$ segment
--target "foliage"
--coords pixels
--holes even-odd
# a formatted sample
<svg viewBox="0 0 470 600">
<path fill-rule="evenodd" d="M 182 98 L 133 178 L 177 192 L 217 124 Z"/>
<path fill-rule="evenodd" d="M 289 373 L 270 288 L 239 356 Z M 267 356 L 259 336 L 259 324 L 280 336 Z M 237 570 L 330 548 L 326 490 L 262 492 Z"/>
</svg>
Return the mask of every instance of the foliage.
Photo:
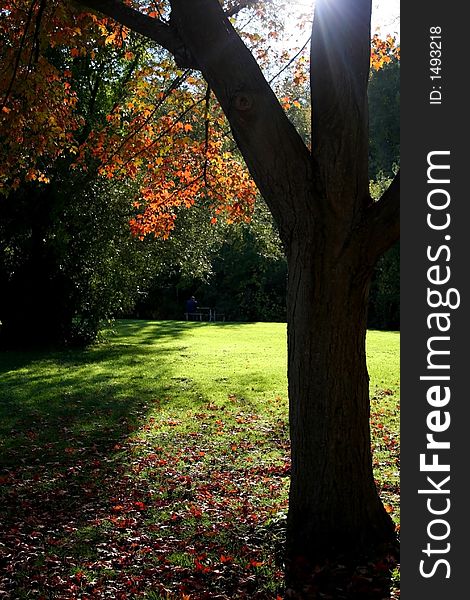
<svg viewBox="0 0 470 600">
<path fill-rule="evenodd" d="M 395 36 L 388 34 L 385 39 L 380 36 L 379 33 L 375 33 L 372 38 L 371 45 L 371 61 L 370 63 L 372 71 L 379 71 L 388 65 L 398 62 L 400 59 L 400 47 Z"/>
<path fill-rule="evenodd" d="M 370 125 L 370 137 L 369 168 L 372 179 L 371 186 L 371 196 L 377 200 L 391 183 L 391 179 L 397 170 L 400 157 L 400 49 L 393 38 L 388 37 L 384 41 L 374 35 L 375 45 L 382 49 L 382 56 L 378 53 L 372 64 L 374 68 L 369 85 Z M 399 329 L 399 245 L 397 244 L 380 258 L 376 267 L 371 285 L 369 311 L 369 326 L 385 329 Z"/>
<path fill-rule="evenodd" d="M 260 199 L 257 203 L 251 222 L 229 229 L 224 242 L 213 261 L 214 275 L 206 285 L 202 285 L 198 291 L 203 304 L 216 307 L 218 312 L 223 313 L 227 320 L 246 321 L 286 321 L 285 301 L 287 274 L 287 265 L 275 226 L 264 202 Z"/>
<path fill-rule="evenodd" d="M 6 200 L 0 202 L 0 279 L 3 292 L 0 302 L 1 334 L 3 343 L 12 346 L 45 345 L 58 343 L 77 344 L 89 343 L 95 338 L 101 321 L 130 308 L 138 291 L 150 274 L 147 263 L 150 253 L 129 231 L 129 203 L 124 191 L 110 182 L 87 182 L 79 177 L 63 186 L 60 175 L 56 174 L 53 181 L 39 193 L 29 186 L 21 187 Z"/>
<path fill-rule="evenodd" d="M 399 49 L 392 38 L 386 38 L 390 50 L 384 54 L 388 59 L 379 69 L 373 70 L 369 84 L 370 128 L 369 171 L 371 179 L 371 194 L 374 199 L 378 199 L 391 183 L 392 179 L 398 168 L 400 157 L 400 75 Z M 400 301 L 400 262 L 399 245 L 398 243 L 378 259 L 371 284 L 368 321 L 369 326 L 382 329 L 399 329 L 400 319 L 399 315 Z"/>
<path fill-rule="evenodd" d="M 135 198 L 135 205 L 141 212 L 131 221 L 134 233 L 141 236 L 150 231 L 166 238 L 173 227 L 176 207 L 191 207 L 198 199 L 210 203 L 216 215 L 227 211 L 231 219 L 246 219 L 254 199 L 254 186 L 240 160 L 233 155 L 226 143 L 224 118 L 201 79 L 188 71 L 180 72 L 165 52 L 152 49 L 137 36 L 107 19 L 75 9 L 59 0 L 8 2 L 4 0 L 1 35 L 5 41 L 2 58 L 5 68 L 0 79 L 0 135 L 4 140 L 0 157 L 0 189 L 6 195 L 27 180 L 47 184 L 51 178 L 50 171 L 61 156 L 69 159 L 71 169 L 89 171 L 92 167 L 101 177 L 123 181 L 137 180 L 139 193 Z"/>
<path fill-rule="evenodd" d="M 171 236 L 162 244 L 158 244 L 161 269 L 153 281 L 147 294 L 143 294 L 133 314 L 147 318 L 183 318 L 185 300 L 195 293 L 200 306 L 214 307 L 226 320 L 245 321 L 285 321 L 285 291 L 287 272 L 286 262 L 273 221 L 263 200 L 258 198 L 250 223 L 230 224 L 222 220 L 212 225 L 197 208 L 179 215 Z"/>
<path fill-rule="evenodd" d="M 158 318 L 181 318 L 185 299 L 194 292 L 202 305 L 214 306 L 229 319 L 240 321 L 285 320 L 285 300 L 286 262 L 275 226 L 262 199 L 258 198 L 250 222 L 233 228 L 228 228 L 220 221 L 214 229 L 205 227 L 207 217 L 191 217 L 190 213 L 178 216 L 180 227 L 177 222 L 167 244 L 180 249 L 179 253 L 164 254 L 170 258 L 163 261 L 167 267 L 155 280 L 148 295 L 140 302 L 137 315 Z M 377 169 L 379 164 L 388 174 L 392 172 L 399 160 L 399 102 L 397 73 L 399 49 L 392 37 L 385 40 L 375 36 L 373 42 L 371 81 L 372 92 L 369 97 L 370 115 L 379 115 L 373 121 L 370 134 L 370 144 L 380 161 L 372 163 L 371 195 L 378 199 L 392 181 Z M 399 271 L 398 253 L 395 248 L 381 258 L 375 272 L 370 295 L 369 326 L 388 329 L 399 327 Z M 304 60 L 292 65 L 284 78 L 276 82 L 276 92 L 283 102 L 285 110 L 306 143 L 310 145 L 310 105 L 306 71 L 308 63 Z M 185 262 L 196 251 L 201 269 L 186 268 Z M 189 244 L 184 245 L 188 232 L 194 233 Z M 381 125 L 383 119 L 388 119 L 388 129 Z M 169 272 L 168 265 L 177 265 Z"/>
<path fill-rule="evenodd" d="M 374 274 L 371 284 L 369 309 L 368 322 L 370 326 L 379 329 L 391 329 L 398 330 L 400 327 L 400 247 L 398 243 L 380 258 L 374 272 Z"/>
<path fill-rule="evenodd" d="M 369 170 L 371 179 L 375 180 L 381 176 L 392 177 L 397 170 L 400 156 L 400 64 L 398 58 L 392 58 L 382 69 L 372 73 L 369 85 L 370 127 Z"/>
<path fill-rule="evenodd" d="M 131 221 L 135 233 L 142 236 L 151 231 L 166 238 L 174 225 L 175 209 L 180 206 L 190 207 L 199 201 L 210 203 L 216 215 L 227 212 L 230 219 L 243 220 L 249 217 L 255 197 L 255 189 L 241 161 L 226 142 L 227 123 L 199 75 L 178 70 L 166 52 L 152 48 L 133 33 L 107 18 L 79 10 L 60 0 L 2 0 L 0 37 L 3 41 L 1 56 L 4 67 L 0 79 L 0 136 L 3 140 L 0 158 L 0 190 L 6 195 L 26 181 L 48 184 L 51 169 L 59 158 L 68 157 L 72 169 L 90 170 L 91 165 L 103 177 L 138 181 L 139 192 L 135 200 L 140 213 Z M 282 25 L 264 2 L 248 3 L 248 16 L 239 23 L 240 33 L 261 63 L 268 65 L 266 45 L 282 35 Z M 283 106 L 301 109 L 297 91 L 307 80 L 308 61 L 303 51 L 293 60 L 286 50 L 278 50 L 271 43 L 271 65 L 279 52 L 283 72 L 288 66 L 294 88 L 281 91 Z M 378 70 L 400 54 L 392 38 L 382 39 L 375 35 L 370 63 Z M 158 1 L 153 9 L 142 6 L 151 16 L 168 17 L 168 5 Z M 226 8 L 238 18 L 237 3 L 228 3 Z"/>
<path fill-rule="evenodd" d="M 2 519 L 0 529 L 4 546 L 0 550 L 3 569 L 0 590 L 20 599 L 33 593 L 50 597 L 204 599 L 259 598 L 273 600 L 282 593 L 282 568 L 289 467 L 285 324 L 212 324 L 122 321 L 106 333 L 106 341 L 84 351 L 48 353 L 0 353 L 1 377 L 0 389 L 1 487 Z M 383 501 L 398 525 L 399 488 L 398 484 L 399 334 L 368 332 L 368 366 L 371 378 L 374 473 Z M 318 565 L 317 581 L 322 594 L 348 586 L 362 598 L 372 598 L 389 573 L 389 565 L 380 561 L 351 572 L 343 565 Z"/>
</svg>

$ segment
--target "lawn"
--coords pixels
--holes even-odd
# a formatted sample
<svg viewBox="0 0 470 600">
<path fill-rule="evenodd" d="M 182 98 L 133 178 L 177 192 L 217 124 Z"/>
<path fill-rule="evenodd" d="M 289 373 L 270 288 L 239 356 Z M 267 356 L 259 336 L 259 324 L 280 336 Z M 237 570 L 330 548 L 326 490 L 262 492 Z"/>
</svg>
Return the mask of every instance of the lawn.
<svg viewBox="0 0 470 600">
<path fill-rule="evenodd" d="M 270 323 L 257 324 L 120 321 L 104 333 L 102 341 L 88 350 L 50 353 L 0 353 L 0 501 L 3 505 L 0 526 L 0 591 L 8 598 L 111 598 L 190 599 L 274 599 L 282 593 L 282 552 L 289 474 L 285 324 Z M 375 477 L 386 508 L 399 524 L 399 333 L 370 331 L 367 338 Z"/>
</svg>

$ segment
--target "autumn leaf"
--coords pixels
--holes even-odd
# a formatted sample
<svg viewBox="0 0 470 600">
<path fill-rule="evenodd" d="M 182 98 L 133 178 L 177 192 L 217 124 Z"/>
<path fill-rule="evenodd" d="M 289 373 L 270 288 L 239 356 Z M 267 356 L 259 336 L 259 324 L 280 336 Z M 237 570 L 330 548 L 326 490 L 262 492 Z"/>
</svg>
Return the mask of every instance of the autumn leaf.
<svg viewBox="0 0 470 600">
<path fill-rule="evenodd" d="M 230 556 L 221 555 L 220 558 L 220 562 L 224 564 L 224 563 L 228 563 L 233 562 L 233 558 L 234 557 Z"/>
</svg>

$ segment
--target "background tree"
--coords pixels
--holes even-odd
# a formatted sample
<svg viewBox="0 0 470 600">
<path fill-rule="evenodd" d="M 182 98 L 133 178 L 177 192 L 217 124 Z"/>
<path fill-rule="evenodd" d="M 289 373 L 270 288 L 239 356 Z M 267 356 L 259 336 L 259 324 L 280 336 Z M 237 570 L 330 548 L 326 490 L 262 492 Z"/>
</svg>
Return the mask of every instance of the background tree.
<svg viewBox="0 0 470 600">
<path fill-rule="evenodd" d="M 374 198 L 379 198 L 387 188 L 398 168 L 400 153 L 400 72 L 399 49 L 394 39 L 388 38 L 384 41 L 374 36 L 375 45 L 380 51 L 381 56 L 390 59 L 384 64 L 377 63 L 378 69 L 373 69 L 368 91 L 370 112 L 369 172 L 372 180 L 371 193 Z M 383 329 L 399 329 L 400 320 L 399 313 L 400 284 L 399 279 L 400 261 L 399 242 L 378 259 L 371 284 L 368 321 L 371 327 Z"/>
<path fill-rule="evenodd" d="M 33 77 L 40 96 L 63 94 L 64 105 L 70 108 L 61 125 L 69 127 L 65 135 L 55 117 L 52 133 L 60 135 L 61 144 L 45 144 L 37 154 L 37 137 L 10 125 L 17 122 L 11 112 L 15 97 L 25 103 L 37 104 L 36 97 L 27 96 L 25 82 L 3 79 L 3 85 L 11 88 L 6 98 L 4 164 L 12 186 L 17 188 L 23 175 L 29 191 L 12 193 L 9 201 L 0 202 L 5 223 L 9 220 L 8 211 L 13 209 L 14 220 L 19 223 L 25 245 L 24 262 L 31 260 L 25 226 L 38 228 L 45 219 L 47 208 L 55 214 L 34 253 L 34 265 L 20 267 L 18 235 L 13 242 L 3 228 L 3 284 L 6 291 L 3 312 L 3 338 L 5 343 L 8 328 L 14 341 L 44 343 L 54 340 L 84 342 L 94 340 L 100 320 L 130 309 L 136 297 L 141 300 L 136 314 L 172 318 L 181 317 L 180 297 L 197 288 L 205 303 L 221 306 L 228 318 L 239 320 L 285 319 L 284 280 L 285 268 L 279 237 L 270 224 L 263 237 L 260 216 L 265 223 L 271 218 L 263 211 L 253 216 L 253 223 L 244 225 L 242 238 L 233 227 L 207 226 L 213 216 L 207 201 L 199 199 L 200 209 L 191 214 L 178 210 L 180 226 L 171 231 L 172 243 L 154 245 L 133 243 L 134 256 L 140 252 L 140 270 L 134 260 L 135 276 L 126 278 L 127 288 L 119 274 L 132 271 L 115 261 L 129 254 L 116 249 L 126 236 L 113 239 L 113 262 L 98 250 L 105 251 L 104 234 L 111 235 L 112 214 L 97 197 L 97 208 L 91 209 L 97 190 L 112 189 L 122 214 L 133 214 L 132 202 L 138 198 L 145 211 L 139 222 L 134 221 L 135 232 L 141 233 L 152 219 L 160 219 L 159 233 L 167 237 L 168 228 L 175 226 L 176 207 L 159 215 L 158 205 L 149 200 L 149 185 L 141 187 L 144 176 L 130 184 L 143 163 L 146 143 L 161 156 L 165 156 L 165 144 L 153 145 L 149 137 L 138 140 L 141 125 L 148 135 L 147 125 L 134 118 L 139 108 L 148 114 L 151 98 L 157 101 L 166 84 L 190 82 L 194 92 L 205 95 L 205 85 L 193 77 L 180 78 L 164 53 L 149 50 L 148 43 L 121 30 L 115 35 L 108 21 L 69 10 L 59 23 L 62 29 L 58 40 L 49 35 L 43 12 L 33 3 L 42 19 L 36 28 L 30 22 L 30 37 L 44 37 L 33 66 L 28 44 L 24 44 L 24 56 L 29 60 L 24 81 Z M 391 160 L 398 161 L 398 124 L 397 78 L 392 67 L 398 63 L 394 39 L 375 36 L 372 41 L 372 75 L 369 97 L 372 116 L 370 155 L 380 157 L 370 162 L 371 177 L 375 178 L 379 167 L 391 173 Z M 274 76 L 260 26 L 253 28 L 253 14 L 240 22 L 252 26 L 242 34 L 256 49 L 287 114 L 310 147 L 310 104 L 306 47 L 293 50 L 294 58 L 283 48 Z M 375 327 L 398 326 L 397 250 L 380 259 L 371 290 L 369 323 Z M 184 134 L 205 139 L 207 123 L 189 102 L 189 108 L 180 102 L 179 111 L 191 117 Z M 68 204 L 75 206 L 73 231 L 81 230 L 82 245 L 67 245 L 71 239 L 63 230 L 72 213 L 59 199 L 58 187 L 70 197 L 74 190 L 80 190 Z M 30 124 L 44 141 L 51 134 L 45 110 L 41 119 Z M 174 101 L 163 105 L 149 121 L 150 128 L 158 118 L 177 113 Z M 24 70 L 25 65 L 18 53 L 5 51 L 5 65 Z M 46 77 L 39 77 L 44 69 L 53 74 L 58 86 L 49 90 Z M 43 195 L 54 189 L 38 214 L 38 187 Z M 275 260 L 271 255 L 269 235 L 278 243 Z M 23 148 L 18 152 L 17 135 L 26 140 L 26 162 Z M 114 276 L 121 294 L 113 296 L 110 285 Z M 11 252 L 16 243 L 16 266 L 13 278 Z M 268 22 L 271 37 L 277 37 L 276 22 Z M 57 148 L 71 155 L 56 161 Z M 106 215 L 106 220 L 93 222 L 91 215 Z M 80 260 L 81 252 L 94 257 L 94 261 Z M 43 169 L 32 169 L 39 155 Z M 143 263 L 152 255 L 144 270 L 149 279 L 143 278 Z M 142 188 L 147 200 L 143 203 L 138 193 Z M 116 215 L 124 233 L 127 224 Z M 90 281 L 100 294 L 91 294 Z M 101 268 L 104 264 L 111 266 L 106 275 Z M 81 186 L 88 186 L 88 192 L 81 195 Z M 73 271 L 68 257 L 75 256 Z M 148 284 L 152 291 L 143 301 Z M 45 253 L 43 245 L 56 246 Z M 239 6 L 233 5 L 230 10 L 238 13 Z M 104 146 L 116 149 L 106 154 Z M 42 184 L 53 179 L 49 189 Z M 171 130 L 172 137 L 178 134 L 176 127 Z M 81 210 L 87 218 L 77 218 Z M 95 235 L 85 233 L 95 227 Z M 239 277 L 233 278 L 235 266 Z M 88 239 L 87 253 L 83 240 Z"/>
<path fill-rule="evenodd" d="M 393 177 L 398 167 L 400 152 L 400 119 L 400 50 L 395 38 L 388 36 L 383 40 L 376 34 L 372 41 L 375 55 L 372 59 L 373 66 L 368 90 L 369 104 L 373 109 L 370 114 L 369 172 L 371 180 L 375 180 L 381 176 Z"/>
<path fill-rule="evenodd" d="M 379 258 L 372 277 L 369 297 L 368 324 L 370 328 L 399 330 L 400 326 L 400 253 L 399 242 L 397 242 Z M 379 173 L 377 179 L 371 183 L 371 194 L 375 199 L 381 196 L 391 183 L 392 179 Z"/>
<path fill-rule="evenodd" d="M 127 314 L 142 318 L 183 319 L 185 300 L 194 293 L 201 306 L 214 307 L 221 318 L 230 321 L 286 321 L 285 299 L 287 276 L 286 261 L 275 225 L 263 200 L 258 198 L 249 222 L 229 223 L 224 219 L 218 219 L 216 223 L 211 222 L 210 210 L 200 207 L 194 207 L 190 210 L 182 210 L 175 221 L 175 227 L 167 240 L 145 238 L 154 248 L 153 255 L 160 266 L 146 293 L 141 294 L 135 310 Z"/>
<path fill-rule="evenodd" d="M 175 217 L 182 207 L 205 206 L 207 220 L 226 212 L 232 220 L 246 219 L 256 191 L 239 158 L 234 158 L 227 145 L 220 113 L 202 79 L 180 71 L 162 50 L 151 49 L 141 37 L 110 25 L 109 21 L 56 2 L 17 2 L 4 5 L 0 32 L 5 42 L 0 51 L 4 68 L 0 82 L 0 135 L 3 141 L 0 153 L 0 211 L 3 223 L 0 230 L 0 276 L 4 293 L 0 306 L 1 336 L 4 344 L 89 343 L 96 336 L 100 321 L 129 308 L 168 253 L 158 259 L 152 245 L 130 238 L 129 219 L 134 233 L 142 238 L 142 229 L 150 226 L 156 235 L 166 238 L 174 226 Z"/>
<path fill-rule="evenodd" d="M 132 201 L 136 185 L 124 184 L 100 177 L 97 172 L 101 162 L 94 158 L 77 166 L 77 153 L 84 153 L 91 133 L 107 125 L 107 116 L 118 100 L 132 95 L 132 90 L 126 89 L 141 60 L 128 60 L 121 48 L 112 48 L 99 40 L 92 47 L 93 58 L 70 52 L 69 48 L 48 42 L 38 56 L 36 65 L 26 69 L 22 61 L 18 61 L 18 69 L 24 69 L 24 78 L 14 84 L 5 97 L 4 126 L 12 125 L 11 129 L 4 128 L 5 144 L 2 149 L 7 167 L 2 173 L 4 197 L 0 198 L 1 225 L 0 230 L 0 276 L 4 293 L 0 302 L 1 333 L 2 343 L 10 345 L 47 345 L 53 343 L 83 344 L 95 339 L 101 320 L 130 306 L 136 292 L 143 283 L 145 270 L 139 245 L 129 232 L 129 219 L 133 216 Z M 68 118 L 59 126 L 55 113 L 46 112 L 37 123 L 34 110 L 28 109 L 26 119 L 14 108 L 21 103 L 23 112 L 30 102 L 33 109 L 36 99 L 24 95 L 30 75 L 46 98 L 60 96 L 67 107 L 67 97 L 73 98 Z M 60 89 L 42 90 L 42 70 L 63 75 L 64 81 Z M 135 37 L 130 46 L 141 55 L 146 48 Z M 47 140 L 50 135 L 58 136 L 55 145 L 50 139 L 42 148 L 37 138 Z M 24 149 L 18 146 L 18 137 L 25 140 Z M 80 23 L 93 22 L 91 18 L 82 17 Z"/>
<path fill-rule="evenodd" d="M 20 347 L 64 343 L 76 345 L 86 344 L 95 339 L 101 322 L 132 306 L 136 294 L 151 274 L 148 270 L 148 244 L 143 245 L 130 234 L 128 221 L 131 215 L 128 202 L 119 187 L 105 182 L 92 182 L 82 186 L 79 191 L 66 185 L 61 192 L 61 180 L 54 177 L 54 184 L 39 194 L 29 187 L 22 187 L 10 196 L 8 203 L 0 203 L 0 282 L 3 292 L 0 299 L 1 339 L 4 345 Z"/>
</svg>

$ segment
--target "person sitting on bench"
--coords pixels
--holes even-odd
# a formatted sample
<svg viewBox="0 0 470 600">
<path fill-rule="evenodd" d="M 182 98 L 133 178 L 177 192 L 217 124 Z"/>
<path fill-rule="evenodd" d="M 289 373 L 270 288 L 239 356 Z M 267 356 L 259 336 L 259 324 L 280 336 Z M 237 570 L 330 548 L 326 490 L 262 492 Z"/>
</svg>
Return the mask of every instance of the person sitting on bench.
<svg viewBox="0 0 470 600">
<path fill-rule="evenodd" d="M 194 296 L 192 296 L 187 300 L 186 305 L 186 318 L 187 320 L 195 317 L 197 312 L 197 301 Z"/>
</svg>

